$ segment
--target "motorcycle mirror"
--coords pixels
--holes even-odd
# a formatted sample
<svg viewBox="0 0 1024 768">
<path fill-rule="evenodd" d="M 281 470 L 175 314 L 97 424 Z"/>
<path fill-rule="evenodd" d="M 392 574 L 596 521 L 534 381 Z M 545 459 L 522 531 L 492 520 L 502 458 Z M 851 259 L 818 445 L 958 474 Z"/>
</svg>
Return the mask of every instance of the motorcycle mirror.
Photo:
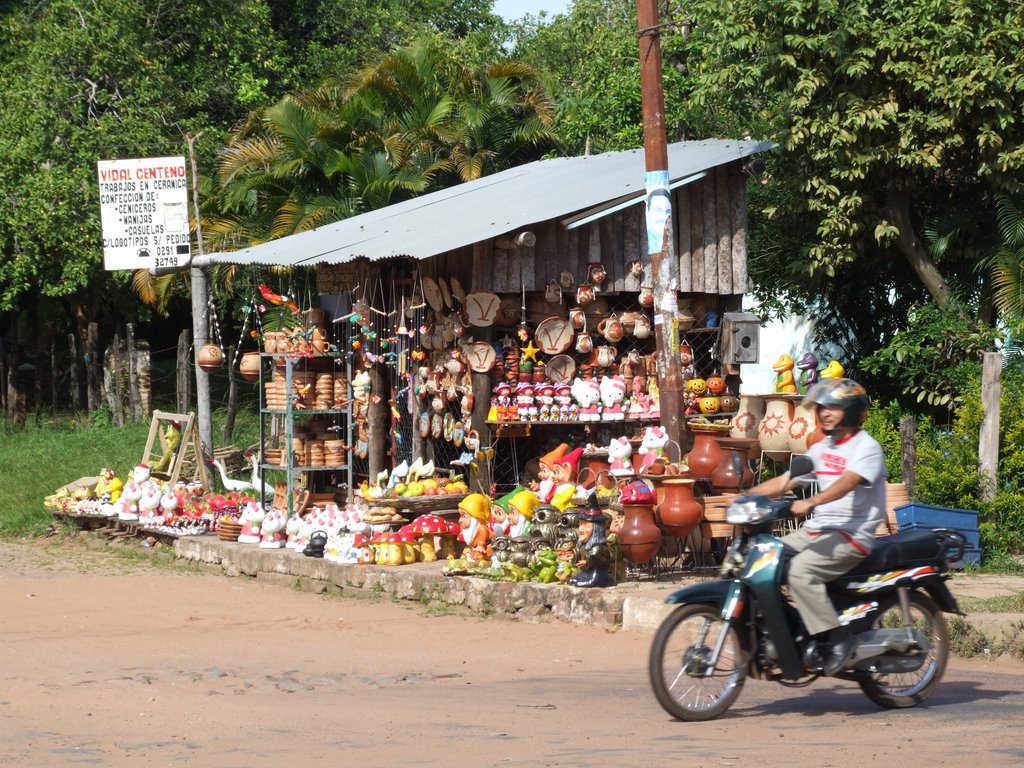
<svg viewBox="0 0 1024 768">
<path fill-rule="evenodd" d="M 813 461 L 807 456 L 803 454 L 792 456 L 790 463 L 789 473 L 791 478 L 795 478 L 806 475 L 811 474 L 815 472 Z"/>
</svg>

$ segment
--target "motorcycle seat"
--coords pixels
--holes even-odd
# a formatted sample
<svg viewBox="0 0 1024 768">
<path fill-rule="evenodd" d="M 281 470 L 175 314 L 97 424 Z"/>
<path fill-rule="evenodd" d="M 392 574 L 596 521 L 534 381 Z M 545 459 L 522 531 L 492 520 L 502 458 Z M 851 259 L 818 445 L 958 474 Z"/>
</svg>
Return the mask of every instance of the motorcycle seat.
<svg viewBox="0 0 1024 768">
<path fill-rule="evenodd" d="M 909 531 L 898 533 L 892 536 L 877 539 L 870 554 L 845 575 L 862 574 L 930 564 L 943 561 L 945 552 L 946 544 L 931 531 Z"/>
</svg>

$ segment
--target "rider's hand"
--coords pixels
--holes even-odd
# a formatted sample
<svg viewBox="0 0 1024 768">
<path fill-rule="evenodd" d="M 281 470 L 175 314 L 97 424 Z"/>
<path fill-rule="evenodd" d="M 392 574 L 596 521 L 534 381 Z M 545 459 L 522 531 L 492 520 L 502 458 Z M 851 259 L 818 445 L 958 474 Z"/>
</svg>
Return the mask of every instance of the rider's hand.
<svg viewBox="0 0 1024 768">
<path fill-rule="evenodd" d="M 802 517 L 810 513 L 816 507 L 810 500 L 804 499 L 798 499 L 791 504 L 791 512 L 794 517 Z"/>
</svg>

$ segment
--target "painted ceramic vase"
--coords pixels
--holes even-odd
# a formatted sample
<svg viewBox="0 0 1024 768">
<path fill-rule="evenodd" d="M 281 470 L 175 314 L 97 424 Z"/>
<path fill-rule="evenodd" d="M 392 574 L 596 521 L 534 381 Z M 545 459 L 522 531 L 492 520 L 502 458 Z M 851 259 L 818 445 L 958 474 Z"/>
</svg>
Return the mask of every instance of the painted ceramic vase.
<svg viewBox="0 0 1024 768">
<path fill-rule="evenodd" d="M 791 453 L 789 442 L 789 427 L 792 422 L 793 404 L 793 396 L 785 395 L 765 395 L 765 414 L 758 426 L 758 440 L 763 454 L 773 461 L 786 461 Z"/>
</svg>

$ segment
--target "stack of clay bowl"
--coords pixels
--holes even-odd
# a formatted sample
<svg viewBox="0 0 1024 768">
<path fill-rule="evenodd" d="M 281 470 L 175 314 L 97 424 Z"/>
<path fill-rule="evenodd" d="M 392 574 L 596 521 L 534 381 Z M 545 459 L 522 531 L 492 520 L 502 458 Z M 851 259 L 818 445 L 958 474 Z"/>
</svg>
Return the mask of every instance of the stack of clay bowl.
<svg viewBox="0 0 1024 768">
<path fill-rule="evenodd" d="M 313 408 L 317 410 L 328 410 L 333 407 L 334 397 L 334 374 L 330 372 L 316 374 L 315 385 L 315 395 L 313 403 Z"/>
<path fill-rule="evenodd" d="M 348 381 L 344 374 L 339 374 L 335 373 L 333 381 L 334 407 L 341 407 L 349 400 L 348 389 Z"/>
<path fill-rule="evenodd" d="M 306 447 L 308 462 L 308 466 L 321 467 L 325 465 L 325 452 L 323 440 L 314 439 L 307 442 Z"/>
<path fill-rule="evenodd" d="M 346 456 L 345 458 L 344 440 L 332 439 L 324 440 L 324 457 L 325 465 L 330 466 L 340 466 L 345 464 Z"/>
<path fill-rule="evenodd" d="M 276 410 L 285 410 L 287 406 L 287 399 L 285 389 L 285 382 L 283 378 L 277 378 L 276 375 L 271 381 L 265 382 L 265 403 L 267 409 Z"/>
</svg>

